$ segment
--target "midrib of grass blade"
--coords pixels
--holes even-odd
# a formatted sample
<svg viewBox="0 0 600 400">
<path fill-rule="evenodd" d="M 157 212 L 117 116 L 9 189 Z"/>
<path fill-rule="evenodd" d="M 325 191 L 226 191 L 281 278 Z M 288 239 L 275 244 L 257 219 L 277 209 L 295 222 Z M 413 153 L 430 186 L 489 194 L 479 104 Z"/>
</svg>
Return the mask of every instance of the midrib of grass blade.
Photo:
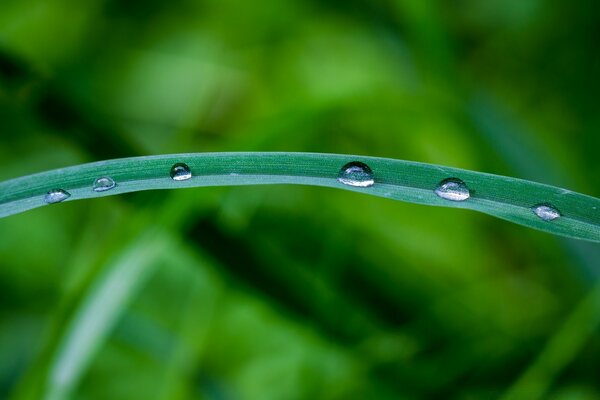
<svg viewBox="0 0 600 400">
<path fill-rule="evenodd" d="M 45 205 L 44 196 L 51 189 L 67 190 L 72 196 L 65 201 L 100 197 L 143 190 L 212 186 L 275 184 L 295 184 L 331 187 L 420 204 L 470 209 L 478 211 L 536 229 L 559 235 L 596 242 L 600 242 L 600 199 L 573 192 L 568 190 L 524 180 L 435 165 L 383 158 L 349 155 L 306 153 L 200 153 L 151 156 L 103 161 L 50 171 L 11 180 L 0 183 L 0 218 Z M 362 161 L 374 171 L 375 183 L 372 187 L 355 187 L 340 183 L 337 179 L 340 168 L 350 161 Z M 434 190 L 441 180 L 453 177 L 465 181 L 472 194 L 466 202 L 452 202 L 436 196 Z M 561 218 L 553 221 L 543 221 L 532 212 L 532 207 L 542 203 L 551 204 L 561 212 Z M 194 175 L 190 180 L 174 181 L 169 175 L 171 167 L 177 163 L 186 163 Z M 117 182 L 116 188 L 103 192 L 94 192 L 91 187 L 95 179 L 104 176 L 110 177 Z"/>
</svg>

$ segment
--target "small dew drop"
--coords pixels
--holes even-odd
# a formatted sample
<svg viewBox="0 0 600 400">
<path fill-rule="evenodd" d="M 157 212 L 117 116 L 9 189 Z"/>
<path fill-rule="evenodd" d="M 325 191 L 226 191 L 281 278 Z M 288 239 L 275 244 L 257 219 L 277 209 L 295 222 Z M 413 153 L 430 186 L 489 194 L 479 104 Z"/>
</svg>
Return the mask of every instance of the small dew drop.
<svg viewBox="0 0 600 400">
<path fill-rule="evenodd" d="M 102 192 L 107 191 L 114 188 L 116 185 L 115 181 L 112 178 L 108 177 L 100 177 L 95 180 L 93 186 L 93 190 L 96 192 Z"/>
<path fill-rule="evenodd" d="M 52 204 L 61 202 L 65 200 L 71 196 L 68 192 L 62 189 L 54 189 L 52 190 L 51 190 L 45 195 L 44 200 L 47 204 Z"/>
<path fill-rule="evenodd" d="M 444 199 L 452 201 L 464 201 L 470 198 L 470 192 L 466 184 L 462 180 L 455 178 L 449 178 L 444 180 L 439 183 L 435 190 L 436 195 Z"/>
<path fill-rule="evenodd" d="M 170 175 L 172 179 L 176 181 L 180 181 L 187 180 L 192 178 L 192 175 L 191 170 L 187 164 L 181 163 L 175 163 L 171 168 Z"/>
<path fill-rule="evenodd" d="M 539 204 L 532 208 L 533 212 L 540 218 L 545 221 L 552 221 L 561 217 L 561 213 L 554 207 L 548 204 Z"/>
<path fill-rule="evenodd" d="M 354 161 L 344 165 L 339 172 L 337 180 L 346 185 L 357 187 L 370 187 L 375 183 L 374 178 L 374 174 L 369 166 L 361 162 Z"/>
</svg>

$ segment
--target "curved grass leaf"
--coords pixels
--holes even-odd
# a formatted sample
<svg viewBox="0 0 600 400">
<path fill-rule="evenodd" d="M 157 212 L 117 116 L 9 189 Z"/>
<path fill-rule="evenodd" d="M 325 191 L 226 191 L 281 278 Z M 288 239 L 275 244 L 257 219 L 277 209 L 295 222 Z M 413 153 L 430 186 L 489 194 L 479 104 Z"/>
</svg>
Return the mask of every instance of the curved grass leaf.
<svg viewBox="0 0 600 400">
<path fill-rule="evenodd" d="M 134 296 L 159 264 L 161 254 L 165 254 L 174 245 L 168 236 L 158 231 L 149 231 L 138 238 L 116 258 L 108 263 L 100 276 L 86 294 L 66 326 L 65 331 L 56 349 L 45 384 L 45 392 L 43 398 L 47 400 L 59 400 L 73 397 L 72 393 L 81 379 L 89 364 Z"/>
<path fill-rule="evenodd" d="M 138 157 L 97 162 L 50 171 L 14 179 L 0 183 L 0 218 L 45 205 L 46 192 L 56 189 L 66 190 L 71 195 L 66 201 L 99 197 L 144 190 L 210 186 L 272 184 L 303 184 L 344 189 L 387 198 L 421 204 L 472 209 L 519 224 L 554 234 L 600 243 L 600 199 L 559 188 L 519 179 L 429 164 L 382 158 L 347 155 L 306 153 L 199 153 Z M 375 184 L 368 187 L 357 187 L 344 184 L 337 180 L 341 167 L 354 160 L 367 164 L 373 172 Z M 458 178 L 467 184 L 471 195 L 467 201 L 451 201 L 438 197 L 434 191 L 440 182 L 449 178 Z M 538 204 L 548 204 L 559 210 L 561 217 L 551 221 L 543 220 L 531 210 Z M 186 163 L 193 174 L 192 179 L 176 181 L 170 178 L 171 167 L 177 163 Z M 97 192 L 92 189 L 93 182 L 100 177 L 111 177 L 117 185 L 109 190 Z"/>
</svg>

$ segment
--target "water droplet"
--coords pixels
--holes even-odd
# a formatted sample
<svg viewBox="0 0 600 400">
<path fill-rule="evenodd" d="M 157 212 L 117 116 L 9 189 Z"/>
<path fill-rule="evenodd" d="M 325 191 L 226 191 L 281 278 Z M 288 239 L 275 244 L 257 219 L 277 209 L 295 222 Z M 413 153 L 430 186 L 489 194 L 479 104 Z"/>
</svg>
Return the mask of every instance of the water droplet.
<svg viewBox="0 0 600 400">
<path fill-rule="evenodd" d="M 102 192 L 107 191 L 114 188 L 116 185 L 115 181 L 112 178 L 108 177 L 100 177 L 95 180 L 93 186 L 93 190 L 96 192 Z"/>
<path fill-rule="evenodd" d="M 375 183 L 374 178 L 374 174 L 369 166 L 361 162 L 355 161 L 343 165 L 338 175 L 338 181 L 346 185 L 358 187 L 370 187 Z"/>
<path fill-rule="evenodd" d="M 545 221 L 552 221 L 561 217 L 561 213 L 554 207 L 548 204 L 539 204 L 532 208 L 533 212 L 540 218 Z"/>
<path fill-rule="evenodd" d="M 176 181 L 180 181 L 187 180 L 193 177 L 190 169 L 189 166 L 183 163 L 177 163 L 172 166 L 170 173 L 171 178 Z"/>
<path fill-rule="evenodd" d="M 52 190 L 51 190 L 45 195 L 44 200 L 47 204 L 52 204 L 61 202 L 65 200 L 71 196 L 68 192 L 62 189 L 54 189 Z"/>
<path fill-rule="evenodd" d="M 462 180 L 455 178 L 449 178 L 444 180 L 439 183 L 435 190 L 436 195 L 444 199 L 452 201 L 464 201 L 470 198 L 470 192 L 466 184 Z"/>
</svg>

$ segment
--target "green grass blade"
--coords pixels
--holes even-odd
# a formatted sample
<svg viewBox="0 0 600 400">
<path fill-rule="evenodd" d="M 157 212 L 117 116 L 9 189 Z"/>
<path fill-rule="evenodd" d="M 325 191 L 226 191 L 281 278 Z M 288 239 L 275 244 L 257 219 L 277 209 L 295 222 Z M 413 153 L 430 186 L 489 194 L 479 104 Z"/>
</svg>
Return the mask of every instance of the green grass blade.
<svg viewBox="0 0 600 400">
<path fill-rule="evenodd" d="M 110 333 L 113 327 L 126 309 L 129 303 L 158 264 L 161 254 L 168 250 L 172 243 L 167 236 L 157 231 L 150 231 L 138 238 L 121 254 L 107 265 L 101 276 L 94 283 L 68 322 L 64 333 L 54 355 L 48 374 L 44 398 L 48 400 L 59 400 L 69 398 L 84 374 L 89 364 Z"/>
<path fill-rule="evenodd" d="M 99 197 L 144 190 L 210 186 L 272 184 L 295 184 L 320 186 L 344 189 L 387 198 L 428 205 L 472 209 L 519 224 L 554 234 L 600 243 L 600 199 L 559 188 L 524 180 L 435 165 L 383 158 L 347 155 L 306 153 L 201 153 L 152 156 L 103 161 L 55 170 L 11 180 L 0 183 L 0 218 L 45 205 L 45 195 L 49 190 L 60 189 L 68 191 L 71 195 L 66 201 Z M 375 184 L 369 187 L 356 187 L 343 184 L 337 180 L 340 168 L 350 161 L 359 161 L 368 165 L 374 173 Z M 438 184 L 446 178 L 458 178 L 466 183 L 472 195 L 467 201 L 456 202 L 440 198 L 433 192 Z M 544 221 L 533 213 L 532 206 L 548 203 L 560 211 L 561 217 L 552 221 Z M 177 163 L 187 163 L 194 176 L 188 180 L 176 181 L 170 178 L 170 168 Z M 113 189 L 102 192 L 92 191 L 92 184 L 98 177 L 110 177 L 118 184 Z"/>
<path fill-rule="evenodd" d="M 547 391 L 556 380 L 557 376 L 575 359 L 578 353 L 582 351 L 591 335 L 596 332 L 600 319 L 598 311 L 600 304 L 600 283 L 597 283 L 592 289 L 574 309 L 543 349 L 538 357 L 502 398 L 502 400 L 516 400 L 526 398 L 531 400 L 547 398 Z"/>
</svg>

